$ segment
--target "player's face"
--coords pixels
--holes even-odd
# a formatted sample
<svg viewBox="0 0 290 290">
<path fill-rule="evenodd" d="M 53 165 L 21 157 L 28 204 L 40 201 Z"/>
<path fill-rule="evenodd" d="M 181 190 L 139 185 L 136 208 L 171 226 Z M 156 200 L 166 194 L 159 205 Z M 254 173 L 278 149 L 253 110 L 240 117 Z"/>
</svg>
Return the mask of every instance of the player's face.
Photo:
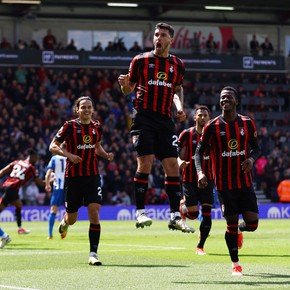
<svg viewBox="0 0 290 290">
<path fill-rule="evenodd" d="M 167 56 L 168 53 L 172 42 L 172 39 L 167 29 L 156 29 L 154 33 L 154 37 L 153 41 L 154 45 L 154 52 L 156 55 L 163 56 Z"/>
<path fill-rule="evenodd" d="M 77 113 L 79 117 L 82 122 L 90 122 L 92 118 L 93 110 L 93 105 L 91 101 L 89 100 L 82 100 L 81 102 L 80 100 L 79 106 L 76 110 Z"/>
<path fill-rule="evenodd" d="M 198 124 L 200 127 L 204 127 L 204 126 L 210 119 L 209 112 L 207 110 L 203 109 L 198 109 L 196 112 L 195 116 L 195 120 Z"/>
<path fill-rule="evenodd" d="M 220 95 L 220 106 L 223 111 L 231 111 L 235 109 L 237 104 L 237 101 L 234 92 L 233 92 L 229 90 L 223 90 Z"/>
</svg>

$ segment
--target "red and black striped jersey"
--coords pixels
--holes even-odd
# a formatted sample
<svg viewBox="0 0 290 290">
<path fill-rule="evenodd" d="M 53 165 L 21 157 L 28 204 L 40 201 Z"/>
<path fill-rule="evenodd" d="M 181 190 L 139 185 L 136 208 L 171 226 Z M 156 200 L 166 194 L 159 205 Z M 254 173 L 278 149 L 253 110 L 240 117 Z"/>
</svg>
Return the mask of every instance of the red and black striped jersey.
<svg viewBox="0 0 290 290">
<path fill-rule="evenodd" d="M 210 157 L 213 163 L 213 170 L 215 183 L 218 190 L 230 189 L 228 190 L 237 189 L 248 188 L 252 186 L 252 176 L 251 172 L 245 174 L 242 170 L 242 162 L 251 156 L 252 152 L 260 151 L 257 139 L 257 133 L 254 121 L 249 117 L 238 114 L 236 120 L 229 122 L 225 121 L 221 115 L 209 121 L 205 126 L 200 141 L 200 155 L 210 145 Z"/>
<path fill-rule="evenodd" d="M 182 85 L 185 71 L 185 66 L 181 59 L 173 55 L 170 55 L 166 58 L 155 56 L 152 50 L 151 52 L 146 52 L 135 56 L 131 62 L 129 70 L 129 81 L 136 84 L 136 97 L 134 101 L 134 107 L 137 111 L 144 110 L 153 111 L 171 118 L 172 104 L 176 86 Z"/>
<path fill-rule="evenodd" d="M 98 121 L 91 121 L 90 124 L 82 124 L 79 119 L 75 119 L 65 122 L 64 124 L 59 130 L 55 137 L 58 142 L 66 142 L 66 147 L 67 151 L 82 158 L 82 162 L 76 164 L 72 163 L 67 157 L 65 175 L 65 177 L 92 176 L 99 174 L 98 166 L 98 162 L 97 155 L 95 151 L 96 147 L 96 143 L 100 142 L 102 135 L 102 129 Z"/>
<path fill-rule="evenodd" d="M 7 178 L 3 184 L 3 187 L 11 187 L 17 189 L 18 189 L 32 179 L 36 178 L 36 170 L 34 166 L 26 159 L 27 160 L 16 160 L 10 163 L 9 166 L 11 170 L 9 177 Z"/>
<path fill-rule="evenodd" d="M 197 184 L 197 174 L 194 161 L 194 156 L 197 145 L 200 139 L 201 135 L 197 132 L 196 127 L 192 127 L 182 131 L 179 136 L 178 144 L 179 146 L 179 150 L 184 150 L 185 155 L 182 159 L 188 162 L 190 162 L 188 166 L 183 169 L 182 174 L 182 182 L 193 182 Z M 209 154 L 209 147 L 203 156 L 202 165 L 202 169 L 204 173 L 209 180 L 213 179 L 212 172 L 211 160 Z"/>
</svg>

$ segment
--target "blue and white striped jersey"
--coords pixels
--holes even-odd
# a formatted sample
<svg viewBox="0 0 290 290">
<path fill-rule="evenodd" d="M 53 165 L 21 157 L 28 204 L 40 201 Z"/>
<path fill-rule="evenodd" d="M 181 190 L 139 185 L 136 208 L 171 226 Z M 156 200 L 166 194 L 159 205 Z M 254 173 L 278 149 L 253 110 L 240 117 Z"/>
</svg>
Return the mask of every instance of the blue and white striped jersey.
<svg viewBox="0 0 290 290">
<path fill-rule="evenodd" d="M 66 165 L 66 157 L 56 155 L 52 157 L 48 164 L 47 169 L 51 169 L 54 173 L 55 178 L 54 179 L 53 186 L 53 190 L 65 189 L 64 188 L 65 169 Z"/>
</svg>

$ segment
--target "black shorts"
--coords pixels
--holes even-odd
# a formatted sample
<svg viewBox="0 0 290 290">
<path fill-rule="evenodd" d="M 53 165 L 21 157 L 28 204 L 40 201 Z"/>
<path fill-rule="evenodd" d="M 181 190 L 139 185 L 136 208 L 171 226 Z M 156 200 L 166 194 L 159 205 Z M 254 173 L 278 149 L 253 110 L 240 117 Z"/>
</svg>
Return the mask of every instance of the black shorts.
<svg viewBox="0 0 290 290">
<path fill-rule="evenodd" d="M 87 206 L 91 203 L 96 203 L 101 204 L 102 200 L 102 192 L 100 180 L 100 176 L 98 175 L 96 176 L 87 176 L 67 178 L 65 180 L 64 191 L 65 189 L 65 205 L 67 213 L 76 213 L 81 206 Z"/>
<path fill-rule="evenodd" d="M 1 204 L 2 204 L 6 207 L 10 204 L 20 199 L 19 194 L 19 189 L 17 188 L 8 187 L 4 188 L 4 194 L 2 196 L 1 201 L 2 199 Z"/>
<path fill-rule="evenodd" d="M 230 190 L 218 191 L 221 197 L 222 201 L 222 211 L 224 216 L 227 216 L 241 214 L 247 211 L 258 213 L 258 208 L 256 195 L 254 190 L 251 186 L 250 188 L 238 189 Z"/>
<path fill-rule="evenodd" d="M 207 186 L 203 189 L 198 188 L 198 187 L 195 183 L 191 182 L 184 182 L 182 186 L 183 188 L 183 194 L 185 195 L 186 199 L 185 198 L 185 203 L 187 207 L 191 206 L 195 206 L 199 204 L 201 205 L 204 204 L 213 204 L 213 189 L 214 185 L 213 181 L 209 181 Z"/>
<path fill-rule="evenodd" d="M 177 158 L 178 155 L 177 151 L 178 147 L 178 137 L 175 132 L 174 122 L 169 118 L 160 116 L 154 112 L 150 112 L 150 118 L 148 115 L 148 111 L 146 114 L 138 112 L 133 120 L 133 123 L 131 129 L 131 135 L 134 147 L 137 153 L 137 156 L 141 156 L 153 154 L 160 160 L 163 160 L 164 158 L 173 157 Z"/>
</svg>

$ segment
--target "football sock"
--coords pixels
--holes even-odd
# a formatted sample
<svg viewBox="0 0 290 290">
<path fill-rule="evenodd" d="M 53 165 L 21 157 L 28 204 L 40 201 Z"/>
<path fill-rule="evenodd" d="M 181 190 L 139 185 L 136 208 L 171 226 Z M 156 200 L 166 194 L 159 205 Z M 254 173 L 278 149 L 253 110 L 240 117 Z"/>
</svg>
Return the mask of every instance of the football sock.
<svg viewBox="0 0 290 290">
<path fill-rule="evenodd" d="M 89 236 L 90 248 L 90 252 L 93 252 L 97 253 L 98 249 L 99 242 L 100 238 L 101 228 L 100 224 L 94 224 L 90 223 L 89 230 Z"/>
<path fill-rule="evenodd" d="M 4 232 L 0 227 L 0 237 L 1 239 L 4 235 Z"/>
<path fill-rule="evenodd" d="M 202 206 L 202 218 L 203 216 L 200 226 L 200 240 L 197 246 L 199 248 L 203 248 L 204 246 L 204 244 L 208 236 L 212 225 L 211 212 L 211 207 L 209 206 Z"/>
<path fill-rule="evenodd" d="M 49 219 L 49 228 L 48 233 L 49 237 L 52 237 L 53 235 L 53 229 L 55 221 L 56 214 L 52 212 L 50 212 Z"/>
<path fill-rule="evenodd" d="M 238 249 L 237 245 L 238 237 L 238 224 L 227 224 L 227 230 L 225 233 L 225 238 L 228 249 L 231 259 L 232 262 L 237 262 L 239 261 L 238 256 Z"/>
<path fill-rule="evenodd" d="M 165 180 L 165 190 L 167 194 L 169 199 L 170 207 L 171 212 L 179 212 L 180 200 L 181 199 L 180 184 L 179 177 L 166 177 Z"/>
<path fill-rule="evenodd" d="M 145 200 L 148 187 L 148 178 L 149 174 L 147 174 L 136 172 L 134 179 L 135 193 L 135 199 L 137 211 L 139 209 L 144 209 L 145 205 Z"/>
<path fill-rule="evenodd" d="M 15 216 L 17 224 L 18 227 L 21 228 L 22 222 L 21 212 L 21 208 L 16 208 L 15 211 Z"/>
</svg>

